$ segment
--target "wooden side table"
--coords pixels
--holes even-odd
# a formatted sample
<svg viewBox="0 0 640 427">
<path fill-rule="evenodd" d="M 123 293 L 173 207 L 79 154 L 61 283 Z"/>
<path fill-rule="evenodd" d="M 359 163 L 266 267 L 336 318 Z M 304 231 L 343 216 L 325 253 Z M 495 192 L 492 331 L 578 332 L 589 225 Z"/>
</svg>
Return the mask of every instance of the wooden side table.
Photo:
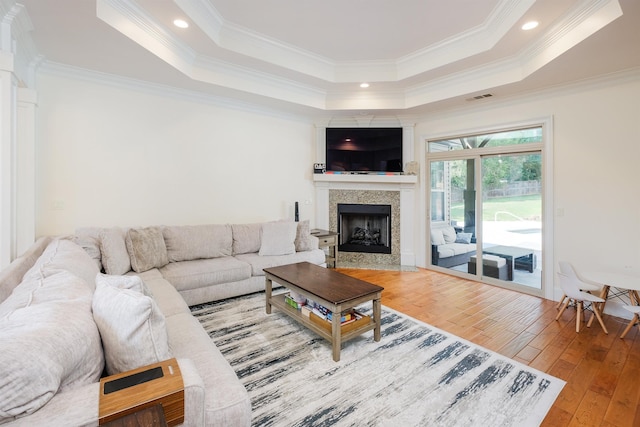
<svg viewBox="0 0 640 427">
<path fill-rule="evenodd" d="M 311 234 L 319 239 L 319 248 L 321 249 L 328 248 L 329 253 L 326 257 L 327 265 L 333 268 L 337 268 L 338 254 L 338 239 L 339 233 L 331 231 L 318 229 L 311 230 Z"/>
<path fill-rule="evenodd" d="M 161 362 L 118 374 L 102 378 L 100 382 L 99 411 L 99 422 L 100 426 L 122 419 L 133 424 L 114 424 L 135 426 L 138 415 L 145 418 L 153 414 L 142 412 L 147 409 L 159 406 L 166 424 L 171 427 L 184 423 L 184 385 L 177 359 L 173 358 Z"/>
</svg>

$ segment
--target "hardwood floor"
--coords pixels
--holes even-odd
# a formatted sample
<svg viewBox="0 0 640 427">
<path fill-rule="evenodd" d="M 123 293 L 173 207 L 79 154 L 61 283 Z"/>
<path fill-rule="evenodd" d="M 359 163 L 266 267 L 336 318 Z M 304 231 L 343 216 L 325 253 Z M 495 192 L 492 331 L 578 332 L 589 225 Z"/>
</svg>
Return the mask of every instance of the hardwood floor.
<svg viewBox="0 0 640 427">
<path fill-rule="evenodd" d="M 601 426 L 605 427 L 640 426 L 640 334 L 635 326 L 623 340 L 618 338 L 629 321 L 608 315 L 603 316 L 609 335 L 605 334 L 596 320 L 590 329 L 584 324 L 579 333 L 575 332 L 575 309 L 567 309 L 559 321 L 554 321 L 557 314 L 556 302 L 424 269 L 414 272 L 349 269 L 338 268 L 340 272 L 384 287 L 382 304 L 389 307 L 564 380 L 566 385 L 543 422 L 542 426 Z"/>
</svg>

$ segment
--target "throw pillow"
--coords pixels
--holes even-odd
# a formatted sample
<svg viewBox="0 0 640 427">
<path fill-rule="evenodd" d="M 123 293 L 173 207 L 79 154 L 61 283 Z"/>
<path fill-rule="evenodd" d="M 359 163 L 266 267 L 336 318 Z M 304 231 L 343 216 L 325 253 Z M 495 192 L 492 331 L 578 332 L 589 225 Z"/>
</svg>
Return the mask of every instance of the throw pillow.
<svg viewBox="0 0 640 427">
<path fill-rule="evenodd" d="M 454 243 L 456 239 L 456 233 L 455 229 L 451 226 L 447 226 L 447 227 L 442 228 L 442 232 L 444 239 L 445 243 Z"/>
<path fill-rule="evenodd" d="M 457 237 L 456 238 L 455 243 L 463 243 L 467 244 L 471 243 L 472 233 L 457 233 Z"/>
<path fill-rule="evenodd" d="M 270 222 L 262 224 L 261 240 L 261 244 L 259 252 L 259 256 L 267 256 L 286 255 L 295 253 L 295 241 L 297 229 L 297 223 L 288 221 L 280 221 L 276 222 Z"/>
<path fill-rule="evenodd" d="M 298 222 L 295 240 L 295 248 L 296 252 L 308 251 L 313 249 L 312 244 L 310 230 L 310 225 L 309 220 L 303 220 L 305 221 Z"/>
<path fill-rule="evenodd" d="M 101 335 L 104 351 L 107 374 L 112 375 L 171 358 L 164 316 L 162 314 L 152 298 L 134 290 L 118 288 L 98 281 L 93 299 L 93 316 Z"/>
<path fill-rule="evenodd" d="M 114 228 L 104 229 L 100 232 L 100 248 L 102 255 L 102 262 L 104 269 L 107 274 L 118 275 L 124 274 L 131 270 L 130 260 L 125 241 L 125 231 L 115 226 Z"/>
<path fill-rule="evenodd" d="M 148 227 L 146 228 L 129 229 L 127 233 L 125 241 L 131 264 L 132 269 L 139 273 L 155 268 L 161 268 L 169 262 L 163 234 L 157 227 Z"/>
<path fill-rule="evenodd" d="M 151 292 L 139 276 L 120 276 L 101 274 L 96 275 L 96 284 L 107 285 L 122 289 L 129 289 L 143 294 L 148 296 L 152 296 Z"/>
<path fill-rule="evenodd" d="M 441 229 L 432 229 L 431 232 L 431 244 L 434 245 L 444 245 L 445 243 L 444 237 Z"/>
</svg>

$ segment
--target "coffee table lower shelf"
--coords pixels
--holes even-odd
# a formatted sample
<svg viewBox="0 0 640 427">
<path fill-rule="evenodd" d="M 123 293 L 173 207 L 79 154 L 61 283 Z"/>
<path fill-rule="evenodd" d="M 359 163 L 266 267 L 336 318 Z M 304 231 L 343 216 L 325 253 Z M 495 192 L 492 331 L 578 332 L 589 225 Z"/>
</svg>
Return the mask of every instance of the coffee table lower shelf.
<svg viewBox="0 0 640 427">
<path fill-rule="evenodd" d="M 285 301 L 285 294 L 272 296 L 270 302 L 272 306 L 276 307 L 286 314 L 324 338 L 333 343 L 333 337 L 330 329 L 328 330 L 320 326 L 314 322 L 308 317 L 303 314 L 298 310 L 288 305 Z M 350 324 L 341 327 L 340 341 L 344 342 L 371 330 L 375 329 L 376 325 L 374 321 L 367 315 L 362 325 L 357 325 L 352 329 L 346 327 Z"/>
</svg>

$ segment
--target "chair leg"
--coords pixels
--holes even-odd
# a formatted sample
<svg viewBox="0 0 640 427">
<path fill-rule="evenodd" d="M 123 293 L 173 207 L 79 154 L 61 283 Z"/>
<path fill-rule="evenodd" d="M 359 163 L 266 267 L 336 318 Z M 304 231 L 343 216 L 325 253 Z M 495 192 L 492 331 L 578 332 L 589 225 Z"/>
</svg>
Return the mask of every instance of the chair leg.
<svg viewBox="0 0 640 427">
<path fill-rule="evenodd" d="M 566 296 L 567 295 L 563 294 L 560 300 L 556 306 L 556 310 L 560 309 L 560 308 L 564 302 L 565 298 L 566 300 Z"/>
<path fill-rule="evenodd" d="M 638 314 L 634 314 L 634 316 L 625 329 L 620 337 L 621 339 L 625 337 L 626 335 L 637 322 L 640 322 L 640 318 L 639 318 Z M 638 326 L 640 330 L 640 323 Z"/>
<path fill-rule="evenodd" d="M 577 301 L 577 305 L 576 322 L 576 332 L 579 332 L 580 328 L 580 324 L 582 315 L 583 307 L 583 302 L 581 301 Z"/>
<path fill-rule="evenodd" d="M 605 325 L 604 324 L 599 308 L 600 307 L 594 306 L 592 304 L 593 310 L 593 311 L 599 322 L 602 328 L 607 335 L 608 333 L 608 331 Z"/>
<path fill-rule="evenodd" d="M 556 321 L 559 320 L 559 319 L 567 307 L 570 301 L 571 300 L 567 298 L 565 302 L 555 319 Z"/>
</svg>

